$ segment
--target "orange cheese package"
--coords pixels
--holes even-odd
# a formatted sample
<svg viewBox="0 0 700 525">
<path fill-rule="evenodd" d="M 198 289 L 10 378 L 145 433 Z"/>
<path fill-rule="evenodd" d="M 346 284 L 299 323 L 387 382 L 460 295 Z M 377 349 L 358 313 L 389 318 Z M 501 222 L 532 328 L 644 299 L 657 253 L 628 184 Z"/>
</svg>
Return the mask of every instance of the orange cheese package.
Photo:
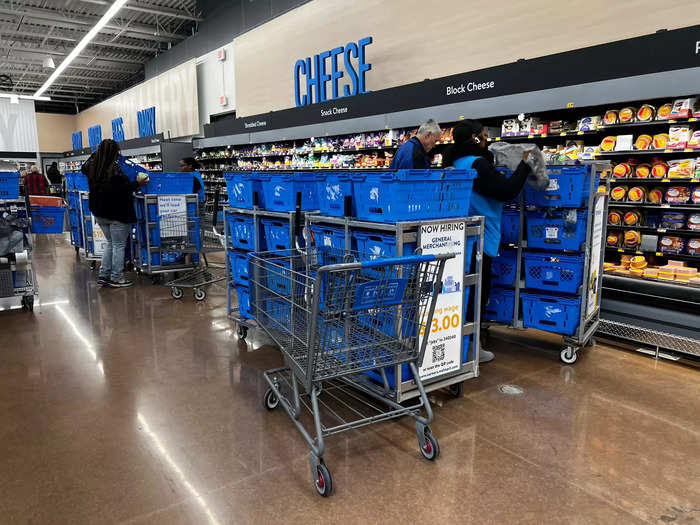
<svg viewBox="0 0 700 525">
<path fill-rule="evenodd" d="M 608 223 L 612 225 L 620 225 L 622 221 L 623 217 L 621 212 L 618 210 L 612 210 L 609 212 L 608 219 Z"/>
<path fill-rule="evenodd" d="M 634 143 L 635 149 L 640 150 L 647 150 L 651 146 L 653 139 L 650 135 L 643 134 L 638 137 Z"/>
<path fill-rule="evenodd" d="M 600 147 L 601 151 L 610 152 L 614 150 L 616 143 L 617 137 L 615 136 L 607 136 L 609 137 L 605 137 L 601 143 Z"/>
<path fill-rule="evenodd" d="M 641 164 L 636 167 L 635 170 L 635 176 L 638 178 L 648 178 L 651 174 L 651 166 L 652 165 L 644 163 L 646 164 Z"/>
<path fill-rule="evenodd" d="M 624 214 L 623 220 L 625 225 L 630 226 L 639 226 L 642 222 L 642 214 L 637 210 L 633 210 Z"/>
<path fill-rule="evenodd" d="M 671 126 L 669 130 L 669 137 L 667 145 L 667 148 L 672 149 L 682 149 L 686 148 L 691 137 L 691 131 L 689 127 L 684 125 L 677 125 L 675 126 Z"/>
<path fill-rule="evenodd" d="M 604 125 L 613 125 L 618 123 L 618 112 L 615 110 L 607 110 L 603 117 L 603 121 Z"/>
<path fill-rule="evenodd" d="M 653 178 L 661 179 L 666 177 L 668 173 L 668 164 L 663 161 L 655 161 L 652 165 L 652 169 L 651 174 Z"/>
<path fill-rule="evenodd" d="M 615 247 L 619 246 L 621 239 L 621 233 L 616 231 L 617 232 L 609 232 L 607 236 L 607 245 L 611 247 Z"/>
<path fill-rule="evenodd" d="M 632 166 L 628 163 L 618 163 L 613 169 L 613 178 L 626 178 L 630 176 L 632 172 Z"/>
<path fill-rule="evenodd" d="M 671 118 L 671 114 L 673 106 L 673 103 L 667 103 L 662 105 L 658 108 L 656 116 L 656 120 L 667 120 Z"/>
<path fill-rule="evenodd" d="M 650 190 L 647 196 L 647 201 L 650 203 L 657 204 L 663 201 L 664 194 L 664 190 L 661 188 L 654 188 Z"/>
<path fill-rule="evenodd" d="M 700 148 L 700 130 L 695 130 L 690 137 L 689 141 L 687 146 L 690 148 Z"/>
<path fill-rule="evenodd" d="M 615 201 L 621 201 L 625 199 L 627 192 L 628 187 L 626 186 L 615 186 L 611 191 L 611 198 Z"/>
<path fill-rule="evenodd" d="M 674 179 L 679 179 L 690 178 L 694 175 L 695 169 L 695 159 L 676 159 L 668 161 L 668 177 Z"/>
<path fill-rule="evenodd" d="M 630 267 L 634 269 L 641 270 L 647 267 L 648 264 L 644 256 L 635 256 L 631 258 L 630 263 Z"/>
<path fill-rule="evenodd" d="M 638 231 L 634 230 L 629 230 L 624 233 L 623 241 L 626 248 L 631 249 L 637 249 L 641 242 L 641 235 Z"/>
<path fill-rule="evenodd" d="M 645 272 L 641 269 L 638 269 L 630 268 L 630 276 L 639 278 L 643 277 L 643 272 Z"/>
<path fill-rule="evenodd" d="M 629 123 L 634 122 L 636 113 L 636 109 L 632 107 L 627 107 L 620 110 L 618 116 L 620 123 Z"/>
<path fill-rule="evenodd" d="M 642 122 L 648 122 L 654 119 L 656 113 L 656 109 L 652 106 L 648 104 L 643 104 L 636 113 L 636 117 L 637 121 Z"/>
<path fill-rule="evenodd" d="M 669 141 L 669 134 L 665 133 L 654 135 L 652 143 L 654 149 L 666 149 Z"/>
<path fill-rule="evenodd" d="M 622 255 L 621 258 L 621 266 L 625 268 L 629 268 L 631 264 L 632 255 Z"/>
<path fill-rule="evenodd" d="M 627 199 L 632 202 L 638 202 L 640 203 L 646 201 L 646 189 L 640 186 L 636 186 L 629 189 L 627 193 Z"/>
</svg>

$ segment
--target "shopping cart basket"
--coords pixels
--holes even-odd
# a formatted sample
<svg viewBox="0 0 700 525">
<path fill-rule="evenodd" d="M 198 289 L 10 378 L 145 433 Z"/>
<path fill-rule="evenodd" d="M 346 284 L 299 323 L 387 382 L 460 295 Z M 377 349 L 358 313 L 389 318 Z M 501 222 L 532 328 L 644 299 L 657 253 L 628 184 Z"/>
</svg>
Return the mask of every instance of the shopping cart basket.
<svg viewBox="0 0 700 525">
<path fill-rule="evenodd" d="M 196 247 L 195 251 L 199 253 L 201 262 L 199 267 L 166 283 L 171 289 L 171 294 L 174 299 L 181 299 L 184 295 L 184 289 L 189 288 L 193 289 L 193 295 L 196 301 L 204 301 L 207 296 L 206 288 L 211 285 L 226 280 L 226 265 L 210 265 L 205 254 L 216 252 L 223 252 L 225 248 L 224 234 L 218 231 L 224 231 L 223 221 L 218 221 L 218 211 L 216 206 L 212 214 L 204 214 L 196 219 L 194 227 L 199 230 L 195 234 L 191 233 L 189 222 L 185 223 L 181 214 L 165 217 L 165 224 L 161 217 L 161 240 L 163 228 L 170 228 L 169 232 L 174 234 L 175 242 L 185 246 L 185 252 L 189 250 L 189 242 L 194 238 Z"/>
<path fill-rule="evenodd" d="M 281 404 L 309 445 L 311 469 L 315 487 L 320 495 L 329 496 L 332 490 L 332 479 L 323 458 L 325 436 L 405 415 L 415 418 L 420 449 L 425 459 L 434 460 L 439 454 L 439 445 L 429 428 L 433 414 L 418 372 L 427 343 L 424 330 L 431 322 L 446 260 L 454 255 L 417 255 L 364 261 L 358 254 L 353 262 L 347 262 L 352 254 L 324 247 L 317 250 L 254 253 L 250 255 L 251 309 L 256 321 L 281 348 L 286 367 L 264 372 L 269 387 L 264 398 L 264 406 L 271 411 Z M 413 406 L 403 406 L 395 402 L 395 394 L 389 384 L 383 368 L 408 363 L 414 375 L 419 396 Z M 312 414 L 315 434 L 308 432 L 301 420 L 301 404 Z M 372 381 L 364 372 L 375 369 L 380 372 L 383 384 Z"/>
</svg>

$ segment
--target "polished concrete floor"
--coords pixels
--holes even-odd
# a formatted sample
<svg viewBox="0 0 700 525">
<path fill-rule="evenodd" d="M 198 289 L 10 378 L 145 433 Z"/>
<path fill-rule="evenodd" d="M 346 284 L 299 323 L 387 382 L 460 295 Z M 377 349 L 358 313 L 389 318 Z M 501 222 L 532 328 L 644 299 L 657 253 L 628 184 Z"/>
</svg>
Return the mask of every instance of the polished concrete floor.
<svg viewBox="0 0 700 525">
<path fill-rule="evenodd" d="M 556 339 L 541 334 L 504 332 L 505 339 L 493 340 L 498 359 L 482 367 L 482 376 L 467 383 L 463 399 L 435 393 L 436 420 L 431 427 L 440 440 L 441 456 L 435 463 L 422 459 L 410 421 L 383 423 L 329 438 L 326 459 L 334 477 L 335 493 L 329 500 L 317 497 L 310 481 L 307 446 L 283 411 L 267 412 L 260 402 L 266 387 L 261 372 L 282 362 L 276 350 L 239 342 L 225 312 L 225 296 L 213 293 L 205 303 L 172 300 L 168 290 L 145 281 L 128 290 L 99 289 L 89 268 L 78 260 L 65 239 L 44 236 L 36 243 L 42 305 L 33 312 L 0 311 L 0 523 L 75 524 L 377 523 L 572 524 L 700 523 L 700 374 L 697 370 L 600 345 L 585 351 L 574 367 L 559 364 Z M 498 387 L 507 384 L 522 388 L 522 395 L 504 395 Z"/>
</svg>

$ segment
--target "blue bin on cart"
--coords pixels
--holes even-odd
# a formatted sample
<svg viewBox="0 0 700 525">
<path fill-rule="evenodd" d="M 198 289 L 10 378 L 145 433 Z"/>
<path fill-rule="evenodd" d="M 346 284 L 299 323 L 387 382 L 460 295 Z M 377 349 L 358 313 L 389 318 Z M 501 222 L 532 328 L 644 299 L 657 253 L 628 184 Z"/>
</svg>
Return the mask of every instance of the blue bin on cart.
<svg viewBox="0 0 700 525">
<path fill-rule="evenodd" d="M 13 200 L 19 198 L 19 188 L 20 176 L 19 172 L 0 171 L 0 200 Z"/>
<path fill-rule="evenodd" d="M 229 251 L 228 254 L 229 262 L 231 273 L 231 278 L 233 282 L 239 285 L 249 285 L 249 262 L 247 254 L 238 252 Z"/>
<path fill-rule="evenodd" d="M 235 286 L 239 311 L 241 318 L 250 319 L 252 318 L 251 312 L 250 295 L 250 289 L 246 286 Z"/>
<path fill-rule="evenodd" d="M 508 209 L 504 209 L 501 224 L 501 244 L 516 244 L 519 242 L 520 220 L 520 214 L 519 210 Z"/>
<path fill-rule="evenodd" d="M 350 198 L 350 205 L 349 216 L 354 217 L 356 213 L 356 208 L 354 200 L 353 181 L 350 173 L 321 173 L 316 175 L 320 214 L 329 216 L 345 217 L 345 202 L 346 198 Z"/>
<path fill-rule="evenodd" d="M 262 208 L 264 201 L 260 178 L 257 173 L 239 172 L 227 172 L 222 175 L 226 182 L 228 197 L 228 205 L 235 208 L 252 209 L 255 207 L 254 193 L 258 193 L 258 207 Z"/>
<path fill-rule="evenodd" d="M 513 289 L 494 287 L 491 291 L 488 302 L 483 315 L 485 320 L 494 321 L 509 324 L 513 323 L 515 300 L 515 292 Z"/>
<path fill-rule="evenodd" d="M 317 247 L 325 247 L 341 249 L 341 250 L 346 248 L 345 243 L 345 232 L 343 228 L 321 225 L 315 224 L 310 227 L 311 232 L 313 236 Z"/>
<path fill-rule="evenodd" d="M 520 296 L 522 300 L 523 324 L 524 328 L 533 328 L 564 335 L 573 335 L 578 330 L 581 307 L 581 297 L 570 297 L 524 292 Z"/>
<path fill-rule="evenodd" d="M 590 165 L 562 166 L 548 166 L 547 171 L 550 181 L 548 187 L 543 190 L 536 190 L 528 185 L 525 186 L 525 204 L 543 207 L 558 207 L 579 208 L 585 206 L 590 193 L 590 187 L 591 177 L 595 175 L 596 179 L 593 188 L 597 188 L 601 173 L 595 173 L 595 166 Z"/>
<path fill-rule="evenodd" d="M 65 216 L 65 208 L 60 206 L 31 206 L 32 218 L 32 232 L 36 234 L 58 234 L 63 233 L 64 220 Z"/>
<path fill-rule="evenodd" d="M 265 210 L 285 212 L 295 211 L 297 194 L 301 195 L 301 211 L 317 210 L 319 207 L 315 176 L 312 172 L 285 172 L 279 174 L 259 173 L 262 186 L 263 198 L 263 206 Z"/>
<path fill-rule="evenodd" d="M 524 265 L 525 287 L 531 289 L 576 294 L 583 282 L 583 275 L 585 260 L 585 255 L 565 255 L 554 253 L 523 253 Z"/>
<path fill-rule="evenodd" d="M 508 250 L 502 249 L 499 253 L 499 255 L 492 260 L 491 272 L 492 276 L 492 284 L 502 286 L 514 286 L 517 273 L 517 250 Z"/>
<path fill-rule="evenodd" d="M 191 172 L 149 172 L 149 183 L 141 188 L 143 194 L 175 195 L 188 194 L 193 194 L 194 182 L 194 178 Z"/>
<path fill-rule="evenodd" d="M 260 221 L 263 233 L 263 240 L 262 244 L 265 250 L 273 251 L 288 250 L 292 248 L 292 240 L 290 236 L 290 224 L 288 220 L 280 219 L 261 219 Z"/>
<path fill-rule="evenodd" d="M 229 214 L 227 218 L 229 233 L 229 237 L 233 246 L 239 249 L 251 251 L 255 249 L 255 222 L 253 218 L 248 216 Z"/>
<path fill-rule="evenodd" d="M 562 250 L 579 251 L 586 239 L 587 225 L 587 211 L 576 211 L 576 222 L 565 221 L 565 211 L 527 211 L 527 247 L 548 250 Z"/>
</svg>

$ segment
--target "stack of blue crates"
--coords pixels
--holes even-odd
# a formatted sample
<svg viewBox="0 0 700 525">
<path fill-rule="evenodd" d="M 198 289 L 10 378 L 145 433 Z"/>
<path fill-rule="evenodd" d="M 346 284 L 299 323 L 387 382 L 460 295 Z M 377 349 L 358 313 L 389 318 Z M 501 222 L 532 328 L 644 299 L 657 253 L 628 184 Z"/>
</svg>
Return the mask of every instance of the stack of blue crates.
<svg viewBox="0 0 700 525">
<path fill-rule="evenodd" d="M 66 190 L 66 198 L 68 206 L 68 211 L 70 230 L 70 239 L 72 245 L 78 248 L 84 248 L 82 234 L 82 221 L 80 207 L 80 194 L 77 190 L 71 189 Z"/>
<path fill-rule="evenodd" d="M 596 195 L 590 195 L 591 178 L 595 178 L 593 186 L 597 192 L 600 174 L 596 172 L 594 165 L 577 165 L 573 166 L 548 166 L 549 183 L 548 189 L 537 191 L 527 186 L 525 192 L 525 205 L 529 207 L 526 213 L 527 247 L 522 256 L 525 291 L 521 293 L 522 303 L 523 327 L 535 328 L 564 335 L 573 335 L 578 328 L 584 290 L 585 244 L 588 225 L 588 200 Z"/>
</svg>

